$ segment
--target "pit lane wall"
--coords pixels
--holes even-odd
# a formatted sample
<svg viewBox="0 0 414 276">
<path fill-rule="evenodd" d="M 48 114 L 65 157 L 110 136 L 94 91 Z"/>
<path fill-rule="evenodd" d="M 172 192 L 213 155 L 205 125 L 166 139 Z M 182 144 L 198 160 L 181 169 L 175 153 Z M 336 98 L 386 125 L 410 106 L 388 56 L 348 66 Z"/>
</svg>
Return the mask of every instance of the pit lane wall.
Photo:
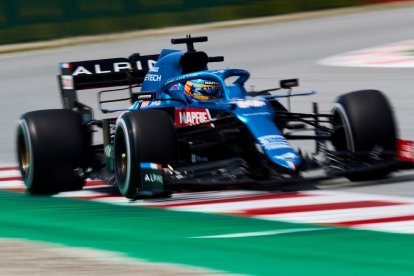
<svg viewBox="0 0 414 276">
<path fill-rule="evenodd" d="M 89 0 L 0 0 L 0 45 L 4 44 L 37 41 L 76 36 L 90 35 L 173 26 L 194 24 L 237 19 L 285 14 L 306 11 L 310 11 L 353 6 L 376 3 L 395 2 L 391 0 L 325 0 L 319 1 L 303 0 L 205 0 Z"/>
</svg>

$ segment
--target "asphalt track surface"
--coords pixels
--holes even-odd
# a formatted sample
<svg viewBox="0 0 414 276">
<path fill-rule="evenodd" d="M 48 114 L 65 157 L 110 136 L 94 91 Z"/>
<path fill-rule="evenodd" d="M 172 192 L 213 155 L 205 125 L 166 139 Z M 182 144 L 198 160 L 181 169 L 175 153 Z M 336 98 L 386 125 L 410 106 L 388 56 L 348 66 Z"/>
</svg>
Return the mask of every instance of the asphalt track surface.
<svg viewBox="0 0 414 276">
<path fill-rule="evenodd" d="M 252 77 L 248 85 L 253 85 L 258 89 L 276 86 L 279 79 L 297 77 L 301 78 L 301 86 L 297 91 L 316 90 L 319 94 L 312 97 L 296 98 L 292 104 L 295 111 L 311 111 L 311 101 L 320 102 L 321 112 L 328 112 L 335 97 L 345 92 L 363 89 L 378 89 L 384 91 L 390 98 L 398 120 L 401 137 L 414 140 L 414 128 L 412 122 L 414 118 L 412 92 L 414 85 L 412 79 L 413 69 L 407 68 L 365 68 L 333 67 L 318 65 L 318 61 L 327 57 L 345 52 L 401 41 L 413 39 L 412 29 L 414 25 L 413 8 L 405 8 L 313 19 L 275 24 L 217 30 L 192 35 L 208 35 L 210 41 L 197 47 L 212 55 L 225 55 L 225 64 L 216 64 L 213 68 L 223 67 L 244 68 L 251 72 Z M 0 56 L 0 89 L 2 97 L 0 105 L 2 131 L 0 135 L 0 164 L 15 164 L 13 144 L 16 121 L 21 114 L 30 110 L 61 107 L 55 79 L 59 62 L 125 56 L 136 51 L 145 54 L 158 53 L 161 48 L 169 46 L 170 35 L 99 44 L 95 44 L 49 50 L 12 54 Z M 414 173 L 398 173 L 391 179 L 383 181 L 353 184 L 343 179 L 317 184 L 317 189 L 347 191 L 365 194 L 378 194 L 414 197 L 413 181 Z M 85 100 L 95 102 L 95 95 L 84 93 Z"/>
</svg>

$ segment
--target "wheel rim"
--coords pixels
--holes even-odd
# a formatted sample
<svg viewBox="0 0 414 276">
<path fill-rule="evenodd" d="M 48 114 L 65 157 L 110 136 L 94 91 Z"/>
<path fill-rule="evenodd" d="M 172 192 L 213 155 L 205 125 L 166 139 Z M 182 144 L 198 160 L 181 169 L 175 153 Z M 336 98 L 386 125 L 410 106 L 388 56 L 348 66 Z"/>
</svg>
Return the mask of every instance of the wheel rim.
<svg viewBox="0 0 414 276">
<path fill-rule="evenodd" d="M 27 174 L 30 168 L 30 160 L 29 153 L 26 146 L 24 145 L 20 153 L 20 156 L 22 171 L 25 173 L 23 174 Z"/>
<path fill-rule="evenodd" d="M 24 138 L 22 134 L 20 132 L 19 138 L 18 149 L 19 147 L 18 158 L 20 164 L 21 172 L 25 177 L 28 173 L 30 168 L 30 154 Z"/>
<path fill-rule="evenodd" d="M 127 156 L 125 152 L 121 153 L 121 167 L 120 169 L 122 174 L 124 175 L 126 174 L 127 166 Z"/>
</svg>

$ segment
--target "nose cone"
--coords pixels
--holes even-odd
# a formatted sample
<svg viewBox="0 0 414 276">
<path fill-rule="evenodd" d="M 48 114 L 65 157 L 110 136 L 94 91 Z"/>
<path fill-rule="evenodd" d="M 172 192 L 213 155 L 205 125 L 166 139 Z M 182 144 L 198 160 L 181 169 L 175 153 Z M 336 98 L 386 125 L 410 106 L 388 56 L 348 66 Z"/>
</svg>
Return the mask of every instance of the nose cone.
<svg viewBox="0 0 414 276">
<path fill-rule="evenodd" d="M 293 152 L 288 152 L 278 155 L 273 156 L 273 161 L 280 166 L 287 169 L 292 172 L 296 172 L 301 164 L 302 164 L 302 159 L 297 153 L 292 151 Z"/>
</svg>

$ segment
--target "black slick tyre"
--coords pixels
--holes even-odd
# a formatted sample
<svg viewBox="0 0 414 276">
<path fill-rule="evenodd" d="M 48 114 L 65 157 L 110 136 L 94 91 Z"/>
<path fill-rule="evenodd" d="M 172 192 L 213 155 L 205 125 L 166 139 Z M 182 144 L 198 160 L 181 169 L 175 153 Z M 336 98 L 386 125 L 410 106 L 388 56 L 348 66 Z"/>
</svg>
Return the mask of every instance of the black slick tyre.
<svg viewBox="0 0 414 276">
<path fill-rule="evenodd" d="M 361 90 L 359 91 L 351 92 L 338 97 L 333 107 L 333 123 L 336 128 L 332 138 L 332 142 L 336 150 L 340 151 L 361 152 L 370 152 L 376 148 L 395 155 L 396 149 L 397 130 L 393 112 L 390 104 L 388 100 L 382 92 L 375 90 Z M 355 173 L 347 174 L 346 177 L 353 181 L 368 180 L 384 178 L 392 171 L 392 168 L 383 168 L 379 170 L 361 173 Z"/>
<path fill-rule="evenodd" d="M 140 111 L 128 111 L 118 118 L 115 134 L 114 147 L 114 159 L 115 175 L 118 188 L 121 194 L 127 198 L 134 199 L 138 192 L 142 191 L 143 187 L 141 180 L 141 172 L 140 163 L 143 162 L 155 163 L 163 165 L 175 165 L 178 159 L 178 145 L 176 132 L 172 121 L 170 117 L 166 112 L 159 110 L 144 110 Z"/>
<path fill-rule="evenodd" d="M 84 179 L 81 175 L 84 166 L 85 152 L 85 137 L 79 114 L 71 110 L 56 109 L 52 110 L 44 110 L 29 112 L 23 115 L 20 119 L 18 125 L 16 141 L 17 159 L 22 176 L 24 182 L 28 192 L 32 194 L 52 194 L 64 191 L 77 190 L 82 189 L 84 183 Z"/>
</svg>

